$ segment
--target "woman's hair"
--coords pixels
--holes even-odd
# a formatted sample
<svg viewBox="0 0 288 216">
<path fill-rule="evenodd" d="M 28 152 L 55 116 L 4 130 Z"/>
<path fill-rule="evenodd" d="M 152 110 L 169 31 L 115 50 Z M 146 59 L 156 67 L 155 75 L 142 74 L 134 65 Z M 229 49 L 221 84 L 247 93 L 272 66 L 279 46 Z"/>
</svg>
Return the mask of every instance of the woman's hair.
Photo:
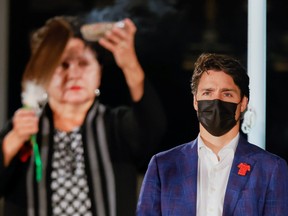
<svg viewBox="0 0 288 216">
<path fill-rule="evenodd" d="M 31 51 L 31 56 L 29 61 L 25 69 L 23 76 L 22 83 L 27 80 L 32 80 L 39 84 L 46 86 L 49 82 L 56 68 L 59 64 L 63 53 L 67 43 L 69 39 L 74 37 L 79 38 L 88 46 L 94 51 L 96 57 L 100 64 L 102 64 L 102 59 L 105 53 L 104 49 L 98 43 L 94 42 L 89 42 L 84 39 L 81 34 L 80 28 L 84 23 L 81 18 L 74 16 L 55 16 L 46 21 L 45 25 L 41 27 L 34 32 L 31 37 L 30 43 Z"/>
<path fill-rule="evenodd" d="M 53 74 L 61 59 L 62 54 L 69 39 L 72 37 L 73 33 L 72 29 L 70 25 L 66 20 L 56 17 L 47 21 L 44 26 L 39 29 L 32 35 L 31 44 L 31 56 L 26 66 L 23 76 L 22 82 L 28 80 L 32 80 L 39 84 L 44 85 L 48 84 Z"/>
<path fill-rule="evenodd" d="M 231 76 L 234 82 L 239 88 L 241 92 L 241 97 L 245 96 L 249 99 L 250 94 L 249 91 L 249 77 L 247 73 L 245 68 L 243 67 L 239 61 L 227 55 L 217 54 L 205 53 L 201 55 L 200 55 L 196 62 L 195 61 L 195 66 L 192 78 L 191 86 L 192 92 L 195 96 L 196 95 L 200 79 L 203 73 L 208 71 L 209 70 L 222 71 L 228 75 Z"/>
</svg>

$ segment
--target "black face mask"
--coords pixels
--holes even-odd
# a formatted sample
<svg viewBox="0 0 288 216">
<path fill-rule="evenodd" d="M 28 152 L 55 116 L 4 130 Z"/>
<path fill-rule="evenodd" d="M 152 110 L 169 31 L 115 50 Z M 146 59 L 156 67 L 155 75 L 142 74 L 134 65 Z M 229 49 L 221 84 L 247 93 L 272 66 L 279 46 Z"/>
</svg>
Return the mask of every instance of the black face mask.
<svg viewBox="0 0 288 216">
<path fill-rule="evenodd" d="M 202 100 L 198 101 L 198 119 L 201 124 L 208 132 L 214 136 L 221 136 L 228 132 L 230 130 L 235 126 L 237 122 L 235 119 L 235 114 L 238 104 L 236 103 L 227 102 L 217 99 L 215 100 Z"/>
</svg>

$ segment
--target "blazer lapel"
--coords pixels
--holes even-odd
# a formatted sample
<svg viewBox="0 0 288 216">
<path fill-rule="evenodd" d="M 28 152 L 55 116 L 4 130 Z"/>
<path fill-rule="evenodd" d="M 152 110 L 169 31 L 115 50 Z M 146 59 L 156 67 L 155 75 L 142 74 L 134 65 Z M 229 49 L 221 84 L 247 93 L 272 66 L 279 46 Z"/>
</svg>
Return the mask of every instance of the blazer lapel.
<svg viewBox="0 0 288 216">
<path fill-rule="evenodd" d="M 188 159 L 181 162 L 186 164 L 182 166 L 186 169 L 182 172 L 184 173 L 188 173 L 185 175 L 185 179 L 184 183 L 183 188 L 185 188 L 186 200 L 189 200 L 189 203 L 191 203 L 191 208 L 189 208 L 189 212 L 190 210 L 192 215 L 196 215 L 197 195 L 197 183 L 198 163 L 198 156 L 197 143 L 197 139 L 193 140 L 191 144 L 192 145 L 188 145 L 185 147 L 190 149 L 184 149 L 182 150 L 186 157 Z"/>
<path fill-rule="evenodd" d="M 235 154 L 227 186 L 226 191 L 224 202 L 223 212 L 223 216 L 233 215 L 233 213 L 240 195 L 242 190 L 243 190 L 250 176 L 250 174 L 253 170 L 253 166 L 255 162 L 255 161 L 249 158 L 249 145 L 247 141 L 242 137 L 241 136 L 235 153 Z M 238 165 L 242 163 L 246 163 L 246 164 L 250 165 L 250 171 L 249 171 L 244 175 L 242 175 L 238 174 L 239 170 Z"/>
</svg>

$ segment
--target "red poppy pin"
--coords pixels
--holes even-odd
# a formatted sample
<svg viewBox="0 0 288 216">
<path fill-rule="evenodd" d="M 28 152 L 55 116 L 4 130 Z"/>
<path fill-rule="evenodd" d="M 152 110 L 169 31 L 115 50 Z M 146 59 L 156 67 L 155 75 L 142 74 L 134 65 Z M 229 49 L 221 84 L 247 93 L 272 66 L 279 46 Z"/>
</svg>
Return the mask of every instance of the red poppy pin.
<svg viewBox="0 0 288 216">
<path fill-rule="evenodd" d="M 251 170 L 251 169 L 250 165 L 246 163 L 240 163 L 238 166 L 239 169 L 238 174 L 239 175 L 244 176 L 248 173 L 246 172 Z"/>
</svg>

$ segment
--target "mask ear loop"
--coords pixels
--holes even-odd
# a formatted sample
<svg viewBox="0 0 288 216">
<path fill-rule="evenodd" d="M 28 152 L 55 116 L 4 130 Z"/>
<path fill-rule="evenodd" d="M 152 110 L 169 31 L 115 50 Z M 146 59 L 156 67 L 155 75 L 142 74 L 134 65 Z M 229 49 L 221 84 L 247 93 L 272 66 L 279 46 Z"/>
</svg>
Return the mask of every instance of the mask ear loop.
<svg viewBox="0 0 288 216">
<path fill-rule="evenodd" d="M 242 115 L 243 113 L 242 111 L 239 117 L 236 121 L 237 122 L 242 119 Z M 235 104 L 237 104 L 237 106 L 242 103 L 242 101 L 244 97 L 240 100 L 240 102 Z M 241 107 L 240 108 L 241 110 Z"/>
</svg>

